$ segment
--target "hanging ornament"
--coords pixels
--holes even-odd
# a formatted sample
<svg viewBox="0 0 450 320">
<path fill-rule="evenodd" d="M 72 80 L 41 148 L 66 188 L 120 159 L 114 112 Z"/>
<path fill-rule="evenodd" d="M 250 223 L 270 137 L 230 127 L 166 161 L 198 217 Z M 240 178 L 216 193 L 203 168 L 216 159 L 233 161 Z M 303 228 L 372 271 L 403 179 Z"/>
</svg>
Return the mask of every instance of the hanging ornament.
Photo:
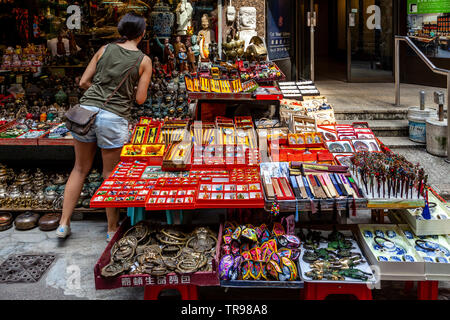
<svg viewBox="0 0 450 320">
<path fill-rule="evenodd" d="M 278 216 L 279 212 L 279 203 L 277 199 L 277 197 L 275 194 L 274 203 L 273 201 L 271 209 L 271 213 L 274 217 Z"/>
<path fill-rule="evenodd" d="M 423 209 L 422 213 L 422 217 L 426 220 L 430 220 L 431 218 L 430 210 L 429 210 L 428 193 L 428 189 L 426 189 L 426 193 L 425 206 Z"/>
</svg>

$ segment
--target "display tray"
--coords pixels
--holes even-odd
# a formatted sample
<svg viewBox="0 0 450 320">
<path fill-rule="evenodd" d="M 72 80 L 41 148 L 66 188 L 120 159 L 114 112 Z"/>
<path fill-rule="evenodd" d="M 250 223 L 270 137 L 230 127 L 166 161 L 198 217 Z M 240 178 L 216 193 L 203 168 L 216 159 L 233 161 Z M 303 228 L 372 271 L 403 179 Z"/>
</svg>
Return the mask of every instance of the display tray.
<svg viewBox="0 0 450 320">
<path fill-rule="evenodd" d="M 270 289 L 270 288 L 291 289 L 300 289 L 304 287 L 304 281 L 272 281 L 250 280 L 220 280 L 220 287 L 243 288 L 257 288 L 261 289 L 265 288 Z"/>
<path fill-rule="evenodd" d="M 13 138 L 0 138 L 0 145 L 19 145 L 17 146 L 24 145 L 28 146 L 49 145 L 65 145 L 66 141 L 65 140 L 70 140 L 71 145 L 73 144 L 72 139 L 52 139 L 44 138 L 50 133 L 51 129 L 56 128 L 52 126 L 52 128 L 48 130 L 29 130 L 32 131 L 40 131 L 44 132 L 38 137 L 32 138 L 21 138 L 25 133 L 20 136 Z M 16 121 L 11 121 L 0 128 L 0 132 L 6 131 L 8 129 L 16 125 Z M 56 143 L 52 140 L 63 140 L 65 141 L 59 141 L 59 143 Z M 44 141 L 47 140 L 53 141 L 47 144 Z M 41 144 L 38 141 L 43 140 Z M 51 125 L 56 125 L 55 123 Z"/>
<path fill-rule="evenodd" d="M 300 289 L 304 287 L 304 283 L 299 276 L 299 279 L 294 281 L 286 281 L 264 280 L 220 280 L 220 286 L 223 287 L 246 288 L 268 288 Z M 220 248 L 222 247 L 223 237 L 219 237 L 219 244 Z M 298 259 L 295 264 L 298 270 L 300 270 Z M 222 223 L 219 230 L 223 230 L 223 225 Z"/>
<path fill-rule="evenodd" d="M 353 198 L 333 199 L 302 199 L 279 201 L 279 208 L 280 212 L 284 212 L 307 211 L 312 211 L 312 202 L 316 210 L 333 210 L 336 205 L 336 209 L 341 210 L 347 209 L 347 203 L 349 210 L 353 210 Z M 264 207 L 266 211 L 271 211 L 273 200 L 268 199 L 265 188 L 262 188 L 263 190 L 265 205 Z M 355 209 L 363 209 L 367 208 L 367 199 L 355 199 Z"/>
<path fill-rule="evenodd" d="M 405 218 L 409 225 L 413 230 L 415 235 L 421 236 L 432 235 L 439 235 L 450 234 L 450 208 L 449 203 L 443 202 L 431 193 L 429 193 L 429 203 L 435 203 L 436 205 L 434 209 L 430 207 L 431 215 L 431 219 L 426 219 L 422 218 L 422 208 L 402 210 L 401 212 Z M 437 218 L 438 214 L 441 218 Z"/>
<path fill-rule="evenodd" d="M 140 161 L 149 165 L 160 166 L 162 163 L 165 152 L 165 144 L 141 144 L 137 145 L 127 144 L 123 146 L 120 157 L 121 161 Z M 127 150 L 134 151 L 134 149 L 138 150 L 144 153 L 139 155 L 128 155 Z M 153 155 L 145 153 L 151 151 L 153 151 Z"/>
<path fill-rule="evenodd" d="M 118 208 L 133 207 L 144 207 L 148 193 L 154 188 L 154 181 L 148 180 L 135 180 L 131 179 L 127 180 L 111 179 L 106 179 L 97 190 L 89 203 L 91 208 L 99 208 L 114 207 Z"/>
<path fill-rule="evenodd" d="M 419 237 L 415 236 L 408 225 L 403 224 L 399 226 L 408 242 L 413 246 L 420 257 L 424 260 L 426 280 L 449 281 L 450 279 L 450 244 L 448 235 L 442 236 L 435 236 Z M 434 252 L 427 252 L 419 247 L 417 245 L 415 241 L 421 239 L 430 243 L 430 245 L 424 243 L 423 246 L 430 248 L 433 246 L 440 246 L 439 258 L 444 260 L 441 262 L 437 262 L 436 259 L 439 255 Z"/>
<path fill-rule="evenodd" d="M 302 260 L 307 249 L 305 249 L 302 242 L 301 248 L 302 248 L 300 257 L 299 258 L 299 272 L 301 277 L 304 282 L 319 283 L 334 283 L 357 284 L 373 284 L 377 282 L 377 280 L 372 271 L 369 264 L 356 239 L 351 230 L 338 230 L 345 235 L 347 240 L 351 241 L 353 248 L 350 252 L 355 252 L 360 254 L 365 260 L 365 262 L 361 264 L 356 266 L 356 268 L 371 274 L 370 277 L 368 274 L 369 279 L 366 281 L 362 281 L 346 277 L 344 281 L 322 280 L 314 280 L 306 276 L 305 273 L 311 271 L 310 264 Z M 320 231 L 325 238 L 333 231 L 315 230 L 313 231 Z M 320 243 L 319 248 L 327 248 L 326 243 Z"/>
<path fill-rule="evenodd" d="M 354 179 L 360 188 L 364 196 L 367 200 L 367 208 L 374 209 L 403 209 L 423 207 L 425 206 L 425 201 L 422 195 L 417 199 L 417 191 L 413 191 L 413 197 L 411 198 L 396 197 L 386 198 L 377 198 L 372 196 L 372 192 L 368 189 L 369 193 L 367 192 L 363 183 L 360 178 L 359 174 L 355 174 L 357 175 L 353 175 Z M 378 195 L 374 185 L 374 196 Z M 380 196 L 383 191 L 383 187 L 380 186 Z M 385 195 L 387 195 L 387 189 L 385 185 Z M 349 170 L 352 171 L 351 167 Z"/>
<path fill-rule="evenodd" d="M 381 280 L 396 280 L 403 281 L 412 280 L 421 281 L 426 280 L 425 271 L 425 266 L 423 261 L 413 248 L 408 243 L 401 230 L 396 225 L 386 224 L 360 224 L 358 227 L 358 231 L 356 234 L 360 243 L 364 253 L 370 263 L 379 267 Z M 415 262 L 398 261 L 379 261 L 371 248 L 373 240 L 366 241 L 364 234 L 365 229 L 372 232 L 372 236 L 374 236 L 376 230 L 380 230 L 384 232 L 387 230 L 394 230 L 400 242 L 396 243 L 404 249 L 408 255 L 412 256 L 415 260 Z M 387 257 L 387 252 L 382 254 Z"/>
<path fill-rule="evenodd" d="M 130 219 L 126 218 L 122 223 L 116 233 L 108 244 L 95 266 L 94 270 L 95 286 L 96 290 L 109 289 L 114 289 L 122 287 L 139 287 L 146 286 L 169 285 L 185 285 L 208 286 L 217 286 L 220 284 L 218 276 L 218 272 L 217 268 L 219 264 L 220 249 L 219 240 L 216 247 L 216 254 L 215 258 L 212 262 L 213 268 L 213 272 L 197 272 L 189 274 L 184 274 L 170 273 L 164 276 L 155 277 L 147 274 L 127 275 L 120 275 L 115 277 L 107 278 L 101 276 L 101 269 L 110 262 L 111 250 L 113 246 L 123 235 L 130 226 Z M 222 239 L 222 226 L 221 224 L 218 234 L 218 239 Z"/>
</svg>

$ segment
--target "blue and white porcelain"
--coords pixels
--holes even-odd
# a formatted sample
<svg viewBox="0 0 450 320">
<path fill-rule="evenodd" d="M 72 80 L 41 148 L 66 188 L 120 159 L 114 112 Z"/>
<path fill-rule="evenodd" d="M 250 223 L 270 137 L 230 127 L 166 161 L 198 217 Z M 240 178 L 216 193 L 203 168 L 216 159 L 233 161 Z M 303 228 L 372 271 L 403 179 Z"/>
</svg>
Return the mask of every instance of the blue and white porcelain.
<svg viewBox="0 0 450 320">
<path fill-rule="evenodd" d="M 372 238 L 373 236 L 372 232 L 368 230 L 365 230 L 364 233 L 364 237 L 367 238 Z"/>
<path fill-rule="evenodd" d="M 414 237 L 412 233 L 413 232 L 408 231 L 404 231 L 405 236 L 409 239 L 413 239 Z"/>
<path fill-rule="evenodd" d="M 403 257 L 404 261 L 409 262 L 415 262 L 414 256 L 413 258 L 411 255 L 404 255 Z"/>
<path fill-rule="evenodd" d="M 392 256 L 388 259 L 391 261 L 398 262 L 402 262 L 402 260 L 397 256 Z"/>
<path fill-rule="evenodd" d="M 434 262 L 432 258 L 428 257 L 423 257 L 423 260 L 426 262 L 433 263 Z"/>
<path fill-rule="evenodd" d="M 382 248 L 382 247 L 375 243 L 373 245 L 373 249 L 377 251 L 377 250 L 381 250 Z"/>
<path fill-rule="evenodd" d="M 447 259 L 443 257 L 436 257 L 436 262 L 441 263 L 448 263 Z"/>
<path fill-rule="evenodd" d="M 399 255 L 403 255 L 407 253 L 407 251 L 403 248 L 397 245 L 396 248 L 396 254 Z"/>
<path fill-rule="evenodd" d="M 382 233 L 384 232 L 380 230 L 376 230 L 375 233 L 376 236 L 381 237 L 385 237 L 384 233 Z"/>
<path fill-rule="evenodd" d="M 153 6 L 153 11 L 150 15 L 150 19 L 153 32 L 158 38 L 170 38 L 172 34 L 172 30 L 175 20 L 175 15 L 170 11 L 170 7 L 162 1 L 157 3 Z"/>
<path fill-rule="evenodd" d="M 397 236 L 395 235 L 397 235 L 395 231 L 391 230 L 387 230 L 386 233 L 388 237 L 389 238 L 393 238 Z"/>
<path fill-rule="evenodd" d="M 383 256 L 378 256 L 378 260 L 381 261 L 387 262 L 388 260 L 389 259 Z"/>
</svg>

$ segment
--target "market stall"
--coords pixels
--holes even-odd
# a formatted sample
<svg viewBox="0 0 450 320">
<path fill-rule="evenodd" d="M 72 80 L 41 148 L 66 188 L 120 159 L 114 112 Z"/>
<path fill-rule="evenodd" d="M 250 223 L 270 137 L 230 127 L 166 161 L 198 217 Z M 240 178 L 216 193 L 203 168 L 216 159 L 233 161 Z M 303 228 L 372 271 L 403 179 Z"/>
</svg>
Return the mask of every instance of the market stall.
<svg viewBox="0 0 450 320">
<path fill-rule="evenodd" d="M 301 289 L 304 299 L 324 299 L 330 294 L 351 294 L 361 299 L 372 299 L 371 288 L 382 280 L 419 281 L 419 298 L 435 298 L 438 281 L 450 280 L 449 206 L 429 187 L 426 171 L 393 153 L 377 139 L 367 123 L 340 124 L 336 121 L 333 107 L 310 80 L 290 81 L 274 61 L 269 61 L 263 35 L 257 33 L 256 8 L 239 7 L 240 19 L 227 14 L 228 35 L 222 34 L 223 22 L 215 1 L 199 1 L 198 5 L 183 1 L 143 3 L 104 2 L 83 7 L 81 29 L 66 29 L 63 25 L 65 4 L 51 3 L 30 15 L 36 18 L 34 33 L 27 32 L 25 17 L 20 15 L 20 44 L 10 37 L 3 48 L 0 105 L 0 147 L 8 145 L 43 147 L 72 145 L 72 137 L 65 127 L 64 114 L 82 95 L 78 80 L 89 60 L 100 46 L 117 38 L 117 23 L 122 15 L 134 9 L 146 16 L 148 27 L 140 48 L 152 58 L 153 72 L 147 99 L 142 105 L 133 105 L 129 123 L 130 139 L 122 148 L 120 160 L 109 177 L 102 179 L 96 169 L 87 177 L 77 208 L 100 212 L 110 207 L 127 209 L 127 216 L 94 267 L 96 289 L 145 286 L 145 299 L 156 299 L 162 290 L 172 288 L 179 290 L 183 299 L 198 299 L 197 286 L 212 286 L 271 289 L 276 288 Z M 61 209 L 67 172 L 55 172 L 54 168 L 26 170 L 0 165 L 0 211 L 10 213 L 0 215 L 0 230 L 11 228 L 14 220 L 11 211 L 32 211 L 36 214 L 22 217 L 28 227 L 36 225 L 40 213 Z M 190 225 L 174 223 L 173 213 L 218 214 L 211 209 L 220 209 L 220 224 L 197 223 Z M 372 210 L 372 224 L 346 225 L 347 218 L 358 216 L 363 210 Z M 393 210 L 399 221 L 384 224 L 386 210 Z M 166 221 L 151 219 L 158 213 L 166 213 Z M 269 112 L 252 113 L 252 105 Z M 5 8 L 17 14 L 17 8 L 2 4 Z M 321 224 L 324 213 L 333 216 Z M 58 21 L 60 28 L 55 30 L 52 20 Z"/>
<path fill-rule="evenodd" d="M 326 230 L 301 228 L 300 217 L 308 213 L 339 212 L 345 216 L 356 215 L 360 209 L 380 209 L 419 208 L 415 211 L 429 210 L 430 205 L 427 178 L 423 169 L 394 154 L 381 144 L 369 128 L 361 128 L 361 122 L 354 126 L 318 125 L 316 131 L 311 130 L 291 133 L 288 126 L 268 129 L 256 129 L 252 119 L 239 117 L 232 119 L 218 117 L 215 122 L 181 121 L 155 124 L 152 120 L 141 119 L 148 127 L 139 124 L 130 141 L 147 141 L 146 135 L 155 137 L 154 144 L 124 146 L 122 161 L 109 179 L 105 180 L 91 201 L 91 206 L 145 207 L 139 215 L 129 212 L 134 225 L 154 211 L 169 209 L 183 210 L 221 208 L 243 210 L 247 208 L 265 208 L 269 220 L 265 223 L 257 219 L 250 223 L 227 221 L 221 228 L 223 236 L 218 238 L 217 276 L 221 286 L 245 288 L 304 288 L 307 299 L 325 298 L 327 294 L 353 294 L 363 299 L 372 298 L 367 284 L 374 285 L 378 280 L 437 281 L 425 269 L 417 249 L 405 241 L 398 246 L 410 246 L 385 258 L 388 265 L 399 271 L 395 273 L 383 268 L 384 258 L 374 257 L 370 245 L 366 245 L 359 232 L 368 227 L 391 236 L 391 231 L 381 231 L 390 225 L 350 225 L 347 230 Z M 261 161 L 261 139 L 266 139 L 268 163 Z M 281 225 L 277 220 L 293 214 L 293 227 L 290 231 L 287 224 Z M 382 251 L 388 250 L 388 242 L 381 241 L 377 244 Z M 380 266 L 382 273 L 375 274 L 368 264 Z M 432 196 L 433 201 L 441 202 L 440 207 L 444 211 L 445 203 Z M 281 155 L 284 149 L 299 151 Z M 438 254 L 447 261 L 445 250 Z M 405 272 L 408 263 L 414 272 Z M 329 155 L 319 158 L 318 151 Z M 431 263 L 447 263 L 442 259 Z M 444 249 L 448 241 L 441 240 Z M 289 158 L 279 161 L 281 156 Z"/>
</svg>

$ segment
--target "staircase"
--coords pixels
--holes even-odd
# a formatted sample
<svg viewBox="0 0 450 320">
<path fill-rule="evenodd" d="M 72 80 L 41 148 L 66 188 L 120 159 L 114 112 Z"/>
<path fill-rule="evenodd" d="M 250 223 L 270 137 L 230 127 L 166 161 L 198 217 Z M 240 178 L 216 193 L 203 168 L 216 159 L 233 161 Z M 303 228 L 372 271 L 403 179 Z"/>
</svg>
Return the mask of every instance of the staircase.
<svg viewBox="0 0 450 320">
<path fill-rule="evenodd" d="M 415 143 L 409 139 L 409 127 L 407 117 L 408 108 L 374 108 L 363 110 L 340 109 L 335 111 L 335 115 L 337 123 L 346 124 L 351 124 L 354 122 L 367 122 L 369 126 L 374 133 L 376 137 L 380 139 L 388 148 L 425 148 L 425 144 Z"/>
<path fill-rule="evenodd" d="M 367 122 L 369 126 L 377 138 L 393 152 L 404 156 L 413 163 L 420 163 L 424 168 L 430 177 L 429 181 L 436 192 L 446 200 L 450 202 L 450 177 L 443 172 L 448 172 L 449 165 L 444 162 L 443 158 L 435 157 L 426 152 L 426 145 L 414 142 L 409 139 L 409 126 L 407 118 L 407 108 L 402 108 L 398 109 L 394 107 L 385 107 L 373 108 L 370 110 L 343 109 L 341 106 L 337 111 L 335 108 L 335 115 L 337 123 L 342 124 L 351 124 L 354 122 Z"/>
</svg>

